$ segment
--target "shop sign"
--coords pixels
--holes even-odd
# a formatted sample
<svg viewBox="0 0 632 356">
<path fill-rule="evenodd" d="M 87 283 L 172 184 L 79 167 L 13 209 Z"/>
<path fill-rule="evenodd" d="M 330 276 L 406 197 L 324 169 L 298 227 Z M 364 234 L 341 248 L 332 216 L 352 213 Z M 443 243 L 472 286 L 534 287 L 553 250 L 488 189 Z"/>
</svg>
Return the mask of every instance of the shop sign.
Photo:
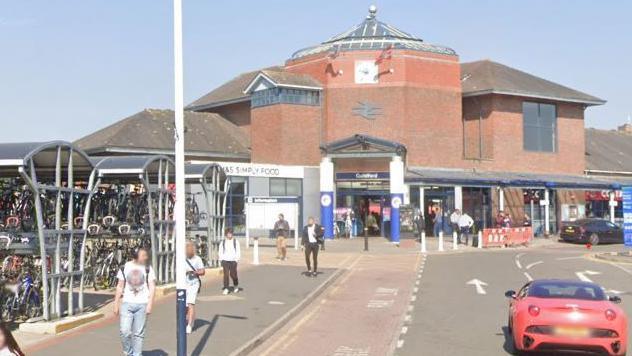
<svg viewBox="0 0 632 356">
<path fill-rule="evenodd" d="M 623 187 L 623 216 L 624 240 L 625 246 L 632 247 L 632 187 Z"/>
<path fill-rule="evenodd" d="M 390 179 L 390 172 L 342 172 L 340 173 L 336 173 L 336 180 L 359 180 L 357 181 L 366 180 L 386 180 Z"/>
<path fill-rule="evenodd" d="M 220 166 L 228 176 L 266 177 L 297 178 L 304 178 L 304 167 L 300 166 L 288 166 L 264 164 L 258 164 L 235 162 L 213 162 Z"/>
<path fill-rule="evenodd" d="M 247 203 L 257 203 L 261 204 L 261 203 L 265 204 L 278 203 L 296 203 L 298 202 L 298 198 L 294 197 L 246 197 L 245 199 Z"/>
<path fill-rule="evenodd" d="M 602 190 L 600 191 L 585 191 L 585 200 L 590 201 L 606 201 L 610 199 L 609 192 L 611 191 L 606 190 Z M 615 190 L 615 201 L 621 201 L 622 199 L 622 191 L 620 190 Z"/>
</svg>

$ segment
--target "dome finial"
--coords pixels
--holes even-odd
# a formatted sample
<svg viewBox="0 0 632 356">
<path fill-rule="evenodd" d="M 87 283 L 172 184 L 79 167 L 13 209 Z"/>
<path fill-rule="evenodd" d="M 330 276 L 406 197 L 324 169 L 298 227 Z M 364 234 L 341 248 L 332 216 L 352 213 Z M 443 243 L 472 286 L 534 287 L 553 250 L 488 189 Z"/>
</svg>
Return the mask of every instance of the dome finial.
<svg viewBox="0 0 632 356">
<path fill-rule="evenodd" d="M 374 5 L 370 5 L 369 8 L 369 16 L 368 14 L 367 19 L 372 19 L 376 17 L 377 7 Z"/>
</svg>

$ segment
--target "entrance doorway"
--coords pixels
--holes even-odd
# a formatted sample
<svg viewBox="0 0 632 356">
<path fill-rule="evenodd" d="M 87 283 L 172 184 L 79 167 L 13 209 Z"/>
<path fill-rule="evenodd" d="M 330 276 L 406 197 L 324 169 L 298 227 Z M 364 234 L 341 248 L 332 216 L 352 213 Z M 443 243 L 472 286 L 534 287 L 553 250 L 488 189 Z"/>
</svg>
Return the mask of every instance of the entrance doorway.
<svg viewBox="0 0 632 356">
<path fill-rule="evenodd" d="M 424 212 L 426 231 L 426 236 L 438 236 L 439 232 L 443 231 L 444 234 L 452 234 L 452 226 L 450 226 L 449 216 L 454 210 L 454 187 L 426 187 L 424 190 Z"/>
<path fill-rule="evenodd" d="M 364 226 L 368 227 L 369 236 L 388 236 L 390 224 L 390 202 L 388 189 L 384 189 L 384 185 L 388 186 L 387 182 L 347 182 L 341 181 L 336 183 L 336 202 L 335 221 L 337 230 L 339 236 L 362 236 L 364 233 Z M 347 215 L 351 212 L 352 216 L 351 231 L 347 231 L 350 227 L 347 221 Z"/>
</svg>

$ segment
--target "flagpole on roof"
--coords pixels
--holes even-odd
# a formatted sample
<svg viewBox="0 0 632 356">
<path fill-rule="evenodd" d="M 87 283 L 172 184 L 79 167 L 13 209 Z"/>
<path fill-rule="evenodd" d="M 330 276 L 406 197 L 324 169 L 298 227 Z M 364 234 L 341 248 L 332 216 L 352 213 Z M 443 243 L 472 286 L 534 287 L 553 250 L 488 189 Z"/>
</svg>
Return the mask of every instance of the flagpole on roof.
<svg viewBox="0 0 632 356">
<path fill-rule="evenodd" d="M 176 277 L 176 311 L 177 325 L 176 329 L 177 335 L 177 356 L 186 356 L 186 331 L 185 327 L 186 321 L 186 301 L 185 240 L 186 229 L 185 222 L 185 191 L 184 168 L 184 113 L 183 82 L 183 60 L 182 37 L 182 0 L 173 0 L 174 30 L 174 106 L 175 128 L 175 152 L 176 194 L 174 210 L 175 229 Z"/>
</svg>

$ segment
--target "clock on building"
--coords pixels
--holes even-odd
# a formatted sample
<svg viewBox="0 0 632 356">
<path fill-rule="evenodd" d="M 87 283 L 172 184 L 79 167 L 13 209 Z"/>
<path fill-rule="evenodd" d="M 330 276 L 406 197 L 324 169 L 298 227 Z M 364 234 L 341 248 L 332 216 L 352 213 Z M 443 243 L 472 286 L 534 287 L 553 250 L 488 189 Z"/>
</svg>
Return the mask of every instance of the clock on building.
<svg viewBox="0 0 632 356">
<path fill-rule="evenodd" d="M 374 60 L 359 60 L 355 62 L 355 84 L 371 84 L 378 83 L 379 75 L 379 69 L 377 65 Z"/>
</svg>

